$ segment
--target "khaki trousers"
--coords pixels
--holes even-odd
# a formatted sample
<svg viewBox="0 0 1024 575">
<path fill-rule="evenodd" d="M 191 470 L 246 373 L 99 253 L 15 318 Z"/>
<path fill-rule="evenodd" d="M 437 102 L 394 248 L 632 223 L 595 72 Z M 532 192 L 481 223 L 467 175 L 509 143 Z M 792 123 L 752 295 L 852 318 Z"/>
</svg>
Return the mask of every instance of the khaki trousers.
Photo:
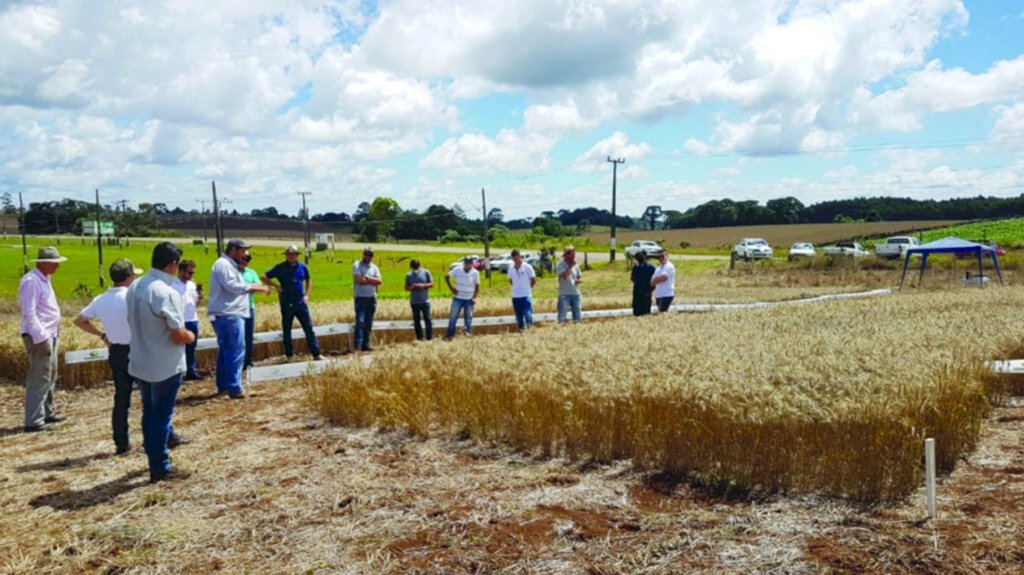
<svg viewBox="0 0 1024 575">
<path fill-rule="evenodd" d="M 54 415 L 53 402 L 53 395 L 58 372 L 57 366 L 58 352 L 57 339 L 53 338 L 38 344 L 33 343 L 31 336 L 23 334 L 22 338 L 28 355 L 29 367 L 26 379 L 25 412 L 24 426 L 29 427 L 42 425 L 45 419 Z"/>
</svg>

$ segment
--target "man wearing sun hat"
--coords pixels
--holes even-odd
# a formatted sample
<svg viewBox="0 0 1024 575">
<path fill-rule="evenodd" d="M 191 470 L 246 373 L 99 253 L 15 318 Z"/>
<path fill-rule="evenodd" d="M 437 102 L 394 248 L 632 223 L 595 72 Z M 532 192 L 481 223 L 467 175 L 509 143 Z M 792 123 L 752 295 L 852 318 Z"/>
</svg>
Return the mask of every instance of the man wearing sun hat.
<svg viewBox="0 0 1024 575">
<path fill-rule="evenodd" d="M 65 419 L 55 413 L 53 406 L 53 395 L 58 372 L 57 365 L 57 345 L 61 315 L 50 277 L 58 270 L 60 264 L 68 260 L 53 247 L 43 247 L 38 250 L 34 268 L 22 277 L 19 286 L 19 301 L 21 312 L 21 336 L 28 355 L 29 365 L 26 381 L 24 432 L 36 432 L 46 430 Z"/>
<path fill-rule="evenodd" d="M 298 260 L 299 250 L 297 246 L 291 244 L 284 252 L 286 260 L 277 264 L 259 278 L 262 282 L 275 290 L 278 294 L 282 320 L 284 354 L 290 359 L 293 354 L 291 334 L 293 322 L 297 319 L 305 335 L 308 348 L 314 359 L 320 359 L 321 353 L 314 330 L 308 306 L 309 297 L 312 287 L 311 275 L 307 266 Z M 280 283 L 273 283 L 275 279 Z"/>
<path fill-rule="evenodd" d="M 84 308 L 74 322 L 76 326 L 86 332 L 99 337 L 108 348 L 108 361 L 114 381 L 114 403 L 111 421 L 117 456 L 130 452 L 129 426 L 128 419 L 133 380 L 129 373 L 129 353 L 131 341 L 131 331 L 128 323 L 126 298 L 129 287 L 136 276 L 144 273 L 142 269 L 136 268 L 130 260 L 121 258 L 113 262 L 109 269 L 109 275 L 114 286 L 93 299 L 89 305 Z M 92 323 L 97 318 L 102 324 L 102 330 Z"/>
</svg>

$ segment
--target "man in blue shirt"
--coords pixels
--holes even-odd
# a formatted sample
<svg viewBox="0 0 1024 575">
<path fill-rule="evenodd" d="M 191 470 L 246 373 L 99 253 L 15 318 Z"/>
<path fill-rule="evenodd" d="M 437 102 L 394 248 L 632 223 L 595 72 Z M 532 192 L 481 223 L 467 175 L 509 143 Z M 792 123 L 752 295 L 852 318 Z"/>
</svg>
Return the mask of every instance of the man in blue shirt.
<svg viewBox="0 0 1024 575">
<path fill-rule="evenodd" d="M 216 369 L 216 385 L 219 393 L 227 393 L 233 400 L 246 397 L 241 382 L 244 359 L 244 323 L 250 312 L 249 292 L 270 293 L 270 288 L 266 285 L 245 283 L 238 266 L 246 259 L 249 245 L 238 239 L 233 239 L 228 242 L 224 253 L 216 261 L 211 270 L 208 310 L 217 337 L 218 349 Z"/>
<path fill-rule="evenodd" d="M 261 281 L 278 292 L 282 321 L 284 350 L 286 357 L 290 359 L 294 353 L 291 336 L 293 321 L 297 318 L 305 335 L 308 347 L 315 360 L 321 359 L 321 352 L 313 328 L 308 305 L 308 301 L 312 286 L 311 276 L 307 266 L 298 261 L 299 249 L 293 245 L 285 250 L 286 261 L 278 264 L 261 276 Z M 275 279 L 280 283 L 273 283 Z"/>
</svg>

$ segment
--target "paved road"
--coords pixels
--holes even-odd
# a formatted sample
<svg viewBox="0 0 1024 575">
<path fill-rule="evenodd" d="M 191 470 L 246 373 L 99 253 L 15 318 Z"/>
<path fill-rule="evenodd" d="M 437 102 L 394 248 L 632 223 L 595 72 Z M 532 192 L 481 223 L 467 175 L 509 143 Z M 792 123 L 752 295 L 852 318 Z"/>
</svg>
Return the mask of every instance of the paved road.
<svg viewBox="0 0 1024 575">
<path fill-rule="evenodd" d="M 483 246 L 475 248 L 409 244 L 337 242 L 334 247 L 339 250 L 361 250 L 368 246 L 379 252 L 397 251 L 408 252 L 447 253 L 460 255 L 473 254 L 482 255 L 484 251 Z M 255 245 L 266 246 L 274 246 L 284 248 L 290 245 L 299 244 L 293 239 L 245 238 Z M 707 255 L 673 254 L 670 259 L 677 260 L 704 261 L 708 260 L 729 261 L 729 256 Z M 604 248 L 596 251 L 587 252 L 588 261 L 595 262 L 609 262 L 609 251 Z M 133 238 L 132 241 L 181 241 L 181 238 Z M 496 255 L 506 253 L 511 250 L 503 248 L 492 248 L 492 255 Z"/>
</svg>

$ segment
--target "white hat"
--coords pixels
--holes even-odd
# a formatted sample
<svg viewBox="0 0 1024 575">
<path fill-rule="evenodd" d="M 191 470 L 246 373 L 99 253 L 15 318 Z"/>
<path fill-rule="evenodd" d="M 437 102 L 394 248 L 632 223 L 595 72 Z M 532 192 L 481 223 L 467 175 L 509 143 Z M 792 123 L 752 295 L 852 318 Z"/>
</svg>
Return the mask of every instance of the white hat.
<svg viewBox="0 0 1024 575">
<path fill-rule="evenodd" d="M 68 258 L 60 256 L 58 250 L 54 247 L 43 247 L 38 250 L 36 259 L 31 260 L 32 262 L 51 263 L 62 263 L 68 261 Z"/>
</svg>

